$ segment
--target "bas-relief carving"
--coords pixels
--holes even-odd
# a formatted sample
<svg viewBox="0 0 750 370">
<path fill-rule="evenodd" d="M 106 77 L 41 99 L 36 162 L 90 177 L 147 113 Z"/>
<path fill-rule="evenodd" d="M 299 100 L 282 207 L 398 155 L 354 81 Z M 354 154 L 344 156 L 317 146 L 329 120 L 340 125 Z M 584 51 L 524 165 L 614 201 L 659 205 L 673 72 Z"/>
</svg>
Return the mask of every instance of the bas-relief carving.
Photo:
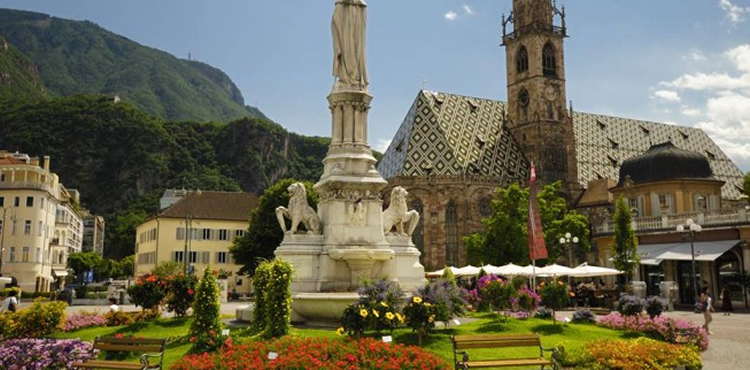
<svg viewBox="0 0 750 370">
<path fill-rule="evenodd" d="M 329 190 L 321 190 L 318 195 L 319 202 L 322 202 L 334 200 L 339 200 L 351 202 L 369 200 L 380 200 L 379 196 L 377 192 L 373 192 L 369 190 L 345 189 L 331 189 Z"/>
<path fill-rule="evenodd" d="M 367 4 L 362 0 L 341 0 L 336 2 L 335 8 L 332 20 L 333 47 L 334 51 L 333 68 L 333 74 L 336 78 L 336 83 L 334 88 L 365 90 L 369 84 L 367 74 L 365 52 L 366 8 Z"/>
<path fill-rule="evenodd" d="M 390 199 L 390 205 L 383 213 L 383 229 L 385 234 L 388 234 L 395 225 L 396 233 L 401 236 L 411 236 L 418 224 L 420 216 L 418 212 L 414 210 L 408 211 L 406 200 L 408 193 L 404 188 L 399 186 L 394 188 L 391 192 Z M 408 224 L 408 229 L 405 230 L 404 224 Z"/>
<path fill-rule="evenodd" d="M 298 182 L 290 185 L 287 190 L 290 194 L 290 199 L 288 207 L 280 206 L 276 208 L 276 216 L 281 228 L 284 232 L 293 234 L 297 233 L 298 226 L 301 222 L 308 231 L 309 234 L 320 234 L 321 228 L 321 222 L 316 211 L 308 205 L 306 189 L 304 184 Z M 292 221 L 291 228 L 287 230 L 285 221 L 285 217 Z"/>
</svg>

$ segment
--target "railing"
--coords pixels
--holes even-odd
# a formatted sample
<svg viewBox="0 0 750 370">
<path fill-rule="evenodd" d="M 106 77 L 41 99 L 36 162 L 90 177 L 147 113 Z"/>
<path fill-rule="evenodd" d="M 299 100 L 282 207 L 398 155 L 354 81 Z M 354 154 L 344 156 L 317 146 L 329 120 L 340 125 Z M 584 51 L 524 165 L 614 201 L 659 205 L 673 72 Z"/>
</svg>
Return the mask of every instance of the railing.
<svg viewBox="0 0 750 370">
<path fill-rule="evenodd" d="M 749 223 L 748 210 L 741 208 L 733 209 L 721 209 L 697 213 L 696 212 L 646 217 L 637 217 L 632 220 L 632 228 L 636 231 L 674 230 L 679 224 L 685 224 L 686 219 L 692 219 L 697 223 L 704 227 L 732 224 L 738 224 Z M 605 234 L 614 232 L 614 221 L 610 218 L 600 224 L 595 226 L 595 234 Z"/>
<path fill-rule="evenodd" d="M 558 26 L 544 24 L 542 23 L 532 23 L 523 27 L 516 29 L 509 33 L 503 35 L 503 42 L 504 44 L 508 41 L 518 38 L 524 35 L 529 33 L 544 32 L 550 32 L 566 37 L 566 28 Z"/>
</svg>

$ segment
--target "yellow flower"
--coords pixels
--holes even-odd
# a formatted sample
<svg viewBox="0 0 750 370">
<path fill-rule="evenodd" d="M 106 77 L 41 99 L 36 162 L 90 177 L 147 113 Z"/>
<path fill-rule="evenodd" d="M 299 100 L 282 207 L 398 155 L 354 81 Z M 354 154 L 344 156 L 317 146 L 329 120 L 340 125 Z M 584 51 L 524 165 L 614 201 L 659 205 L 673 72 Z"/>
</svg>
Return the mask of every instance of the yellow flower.
<svg viewBox="0 0 750 370">
<path fill-rule="evenodd" d="M 339 327 L 336 332 L 337 332 L 338 335 L 343 335 L 344 331 L 344 327 Z"/>
<path fill-rule="evenodd" d="M 384 307 L 388 307 L 388 305 L 385 301 L 381 301 L 380 304 Z"/>
<path fill-rule="evenodd" d="M 404 316 L 399 313 L 396 313 L 396 317 L 400 323 L 403 323 L 405 318 L 404 317 Z"/>
<path fill-rule="evenodd" d="M 364 318 L 366 318 L 368 315 L 368 311 L 365 309 L 361 309 L 360 312 L 360 316 Z"/>
<path fill-rule="evenodd" d="M 425 307 L 429 307 L 433 306 L 429 303 L 425 303 L 425 305 L 424 303 Z"/>
<path fill-rule="evenodd" d="M 428 317 L 428 322 L 432 323 L 434 321 L 435 315 L 430 315 L 429 319 Z"/>
<path fill-rule="evenodd" d="M 386 318 L 389 320 L 394 320 L 392 319 L 396 316 L 391 312 L 387 312 L 386 314 Z"/>
<path fill-rule="evenodd" d="M 418 304 L 422 302 L 422 299 L 420 297 L 414 296 L 413 298 L 413 302 Z"/>
<path fill-rule="evenodd" d="M 374 316 L 379 318 L 379 314 L 378 311 L 374 310 L 372 311 Z"/>
</svg>

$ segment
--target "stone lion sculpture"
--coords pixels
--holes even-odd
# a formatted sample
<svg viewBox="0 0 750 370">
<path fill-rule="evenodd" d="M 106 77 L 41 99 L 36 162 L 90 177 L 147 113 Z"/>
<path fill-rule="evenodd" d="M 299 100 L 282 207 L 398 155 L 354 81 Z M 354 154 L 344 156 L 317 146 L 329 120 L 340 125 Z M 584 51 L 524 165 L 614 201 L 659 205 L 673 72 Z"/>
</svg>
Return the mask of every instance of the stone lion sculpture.
<svg viewBox="0 0 750 370">
<path fill-rule="evenodd" d="M 383 213 L 383 227 L 384 233 L 388 234 L 395 225 L 396 233 L 401 236 L 411 236 L 413 233 L 419 221 L 420 217 L 419 213 L 415 210 L 408 211 L 406 201 L 408 193 L 403 187 L 394 187 L 391 192 L 389 207 Z M 405 231 L 404 224 L 408 222 L 408 230 Z"/>
<path fill-rule="evenodd" d="M 278 206 L 275 211 L 277 218 L 282 230 L 286 233 L 296 234 L 298 227 L 301 222 L 310 234 L 320 234 L 321 223 L 316 211 L 307 203 L 307 193 L 304 184 L 298 182 L 290 185 L 287 189 L 290 195 L 288 207 Z M 286 224 L 284 219 L 285 217 L 291 220 L 291 227 L 287 232 Z"/>
</svg>

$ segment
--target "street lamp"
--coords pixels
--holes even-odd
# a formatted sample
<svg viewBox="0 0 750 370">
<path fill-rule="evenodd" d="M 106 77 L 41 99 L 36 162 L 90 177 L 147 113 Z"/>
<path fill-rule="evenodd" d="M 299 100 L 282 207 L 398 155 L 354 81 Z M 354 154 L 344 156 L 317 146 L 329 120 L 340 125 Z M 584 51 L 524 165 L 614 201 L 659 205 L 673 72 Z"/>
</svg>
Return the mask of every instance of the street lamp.
<svg viewBox="0 0 750 370">
<path fill-rule="evenodd" d="M 559 238 L 559 243 L 562 245 L 566 245 L 568 249 L 568 261 L 569 267 L 573 268 L 572 263 L 572 244 L 576 244 L 580 241 L 579 240 L 577 236 L 572 236 L 571 233 L 567 232 L 564 237 Z"/>
<path fill-rule="evenodd" d="M 201 195 L 201 189 L 194 190 L 186 190 L 183 185 L 182 194 L 183 192 L 183 199 L 186 203 L 184 223 L 185 223 L 185 238 L 183 259 L 184 265 L 184 273 L 186 276 L 189 272 L 190 258 L 190 241 L 192 238 L 193 201 L 191 195 L 193 192 L 195 197 Z"/>
<path fill-rule="evenodd" d="M 698 233 L 701 233 L 702 227 L 696 223 L 691 219 L 687 219 L 684 226 L 681 224 L 676 227 L 677 232 L 681 233 L 690 240 L 691 260 L 692 273 L 694 290 L 694 298 L 697 302 L 699 295 L 695 262 L 694 241 Z"/>
</svg>

